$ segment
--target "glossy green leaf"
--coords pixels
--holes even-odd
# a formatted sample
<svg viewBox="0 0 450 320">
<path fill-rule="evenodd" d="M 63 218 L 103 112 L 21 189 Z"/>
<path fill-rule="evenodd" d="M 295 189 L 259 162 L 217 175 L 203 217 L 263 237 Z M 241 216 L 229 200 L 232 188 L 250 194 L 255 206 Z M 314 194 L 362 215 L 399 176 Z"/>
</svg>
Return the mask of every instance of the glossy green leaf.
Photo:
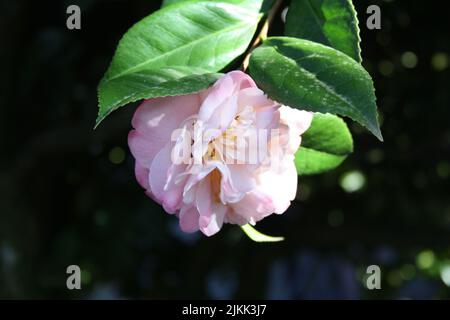
<svg viewBox="0 0 450 320">
<path fill-rule="evenodd" d="M 256 242 L 279 242 L 284 240 L 284 237 L 275 237 L 266 235 L 258 231 L 249 224 L 244 225 L 240 227 L 248 237 L 252 240 Z"/>
<path fill-rule="evenodd" d="M 199 68 L 179 67 L 169 67 L 165 68 L 149 69 L 125 75 L 107 82 L 101 82 L 99 89 L 100 94 L 99 96 L 100 108 L 98 116 L 97 123 L 100 123 L 106 116 L 119 107 L 135 101 L 157 97 L 170 96 L 194 93 L 210 86 L 220 77 L 220 74 L 214 73 L 208 73 L 204 70 Z"/>
<path fill-rule="evenodd" d="M 161 90 L 163 95 L 174 95 L 186 93 L 186 86 L 182 84 L 184 76 L 198 75 L 200 69 L 204 73 L 215 73 L 223 68 L 246 50 L 252 38 L 261 15 L 257 11 L 225 2 L 196 1 L 171 5 L 156 12 L 145 18 L 133 26 L 121 39 L 110 66 L 99 86 L 99 114 L 97 120 L 97 124 L 112 111 L 137 98 L 149 98 L 160 95 L 157 83 L 163 84 Z M 201 90 L 209 85 L 211 81 L 201 81 L 195 88 Z M 136 81 L 149 77 L 148 84 L 139 85 Z M 174 68 L 178 76 L 173 73 Z"/>
<path fill-rule="evenodd" d="M 163 7 L 174 4 L 182 2 L 191 1 L 189 0 L 163 0 L 161 7 Z"/>
<path fill-rule="evenodd" d="M 310 127 L 302 136 L 302 141 L 301 146 L 295 155 L 295 162 L 298 174 L 303 175 L 315 174 L 327 171 L 335 168 L 342 163 L 347 156 L 353 151 L 353 142 L 351 134 L 345 122 L 339 117 L 329 114 L 315 113 Z"/>
<path fill-rule="evenodd" d="M 353 58 L 357 61 L 361 63 L 361 56 L 359 31 L 357 15 L 351 0 L 292 0 L 286 19 L 285 32 L 286 36 L 301 38 L 321 43 L 341 51 Z"/>
<path fill-rule="evenodd" d="M 360 123 L 382 141 L 382 136 L 379 128 L 373 83 L 370 76 L 358 62 L 339 51 L 321 44 L 301 39 L 286 37 L 275 37 L 266 39 L 263 45 L 255 49 L 252 54 L 249 66 L 251 75 L 261 89 L 273 99 L 289 106 L 305 110 L 324 113 L 338 114 L 343 116 L 347 116 Z"/>
<path fill-rule="evenodd" d="M 268 10 L 273 2 L 275 0 L 208 0 L 211 2 L 225 2 L 237 5 L 258 11 L 264 12 Z M 164 0 L 162 4 L 162 7 L 183 2 L 194 1 L 205 1 L 203 0 Z"/>
</svg>

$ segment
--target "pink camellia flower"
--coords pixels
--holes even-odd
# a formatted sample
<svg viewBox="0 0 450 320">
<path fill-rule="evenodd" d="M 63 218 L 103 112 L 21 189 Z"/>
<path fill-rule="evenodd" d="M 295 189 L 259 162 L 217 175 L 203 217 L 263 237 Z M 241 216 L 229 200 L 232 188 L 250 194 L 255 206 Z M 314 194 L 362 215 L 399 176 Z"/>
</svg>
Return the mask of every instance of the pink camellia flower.
<svg viewBox="0 0 450 320">
<path fill-rule="evenodd" d="M 256 85 L 248 75 L 239 71 L 233 71 L 220 78 L 212 87 L 201 92 L 187 95 L 157 98 L 144 101 L 136 111 L 132 121 L 134 129 L 129 133 L 128 142 L 132 153 L 136 160 L 135 171 L 138 183 L 146 190 L 146 194 L 160 204 L 169 213 L 178 216 L 181 229 L 186 232 L 202 231 L 208 237 L 218 232 L 224 223 L 243 225 L 249 223 L 253 225 L 258 221 L 273 213 L 282 214 L 296 195 L 297 179 L 294 156 L 301 142 L 301 134 L 309 128 L 313 113 L 293 109 L 270 100 Z"/>
</svg>

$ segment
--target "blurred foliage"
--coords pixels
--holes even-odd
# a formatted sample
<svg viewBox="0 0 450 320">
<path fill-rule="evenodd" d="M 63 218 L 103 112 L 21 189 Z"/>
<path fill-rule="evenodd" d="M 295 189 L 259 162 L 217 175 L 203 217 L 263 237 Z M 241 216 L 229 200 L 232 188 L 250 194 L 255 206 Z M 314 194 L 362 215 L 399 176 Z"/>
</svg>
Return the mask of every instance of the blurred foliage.
<svg viewBox="0 0 450 320">
<path fill-rule="evenodd" d="M 145 195 L 134 179 L 134 162 L 126 143 L 134 105 L 118 111 L 93 132 L 97 109 L 96 86 L 107 67 L 119 39 L 129 26 L 159 7 L 159 1 L 137 0 L 20 1 L 0 1 L 0 56 L 2 75 L 0 83 L 0 297 L 11 298 L 324 298 L 450 298 L 450 138 L 448 13 L 421 1 L 355 1 L 361 23 L 363 64 L 374 78 L 385 140 L 382 144 L 356 124 L 349 122 L 355 141 L 355 152 L 335 171 L 320 176 L 302 177 L 297 200 L 283 216 L 271 216 L 257 225 L 266 234 L 285 235 L 286 241 L 274 244 L 254 244 L 236 226 L 227 226 L 213 238 L 179 233 L 176 218 L 166 214 Z M 382 272 L 382 290 L 367 290 L 363 284 L 366 267 L 372 264 L 380 265 Z M 82 30 L 69 31 L 65 27 L 66 7 L 77 3 L 82 9 Z M 66 290 L 66 267 L 76 263 L 82 268 L 82 291 Z M 368 4 L 379 4 L 382 12 L 382 29 L 371 31 L 364 26 Z M 275 21 L 274 30 L 283 30 L 280 18 Z"/>
</svg>

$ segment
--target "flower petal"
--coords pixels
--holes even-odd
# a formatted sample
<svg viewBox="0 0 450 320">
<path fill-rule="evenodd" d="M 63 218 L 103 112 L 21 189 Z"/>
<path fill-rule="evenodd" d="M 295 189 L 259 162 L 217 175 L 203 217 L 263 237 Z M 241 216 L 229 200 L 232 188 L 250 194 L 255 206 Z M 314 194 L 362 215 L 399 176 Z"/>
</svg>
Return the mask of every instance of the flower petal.
<svg viewBox="0 0 450 320">
<path fill-rule="evenodd" d="M 232 78 L 226 75 L 225 75 L 216 82 L 212 88 L 208 89 L 206 97 L 202 103 L 200 108 L 198 118 L 206 123 L 212 116 L 218 107 L 220 107 L 225 100 L 232 95 L 235 87 Z"/>
<path fill-rule="evenodd" d="M 162 201 L 165 192 L 164 188 L 167 182 L 168 178 L 168 171 L 171 165 L 171 152 L 170 143 L 167 143 L 155 156 L 150 167 L 150 177 L 149 181 L 152 192 L 159 201 Z"/>
<path fill-rule="evenodd" d="M 196 191 L 196 207 L 201 216 L 207 216 L 211 215 L 212 194 L 211 191 L 210 179 L 208 178 L 199 182 L 198 187 Z"/>
<path fill-rule="evenodd" d="M 196 208 L 194 207 L 190 207 L 186 206 L 182 208 L 181 208 L 179 216 L 179 223 L 181 230 L 188 233 L 192 233 L 198 231 L 199 229 L 199 214 Z"/>
<path fill-rule="evenodd" d="M 133 127 L 142 134 L 145 138 L 150 140 L 155 149 L 160 150 L 171 138 L 172 132 L 179 127 L 181 123 L 190 116 L 197 113 L 200 105 L 199 94 L 191 94 L 179 96 L 163 97 L 146 100 L 139 106 L 134 115 L 132 121 Z"/>
<path fill-rule="evenodd" d="M 254 188 L 255 184 L 255 179 L 253 175 L 254 173 L 254 166 L 245 164 L 229 164 L 228 166 L 230 174 L 230 178 L 235 189 L 239 192 L 245 193 L 250 191 Z"/>
<path fill-rule="evenodd" d="M 275 213 L 280 214 L 284 212 L 290 206 L 290 202 L 295 198 L 297 187 L 297 174 L 293 158 L 286 158 L 281 165 L 285 168 L 281 173 L 277 170 L 269 170 L 262 173 L 259 177 L 259 183 L 256 189 L 263 194 L 270 196 L 273 202 Z"/>
<path fill-rule="evenodd" d="M 256 87 L 255 82 L 246 74 L 240 71 L 233 71 L 228 73 L 218 80 L 212 87 L 202 94 L 205 98 L 200 108 L 199 113 L 199 119 L 206 122 L 211 119 L 217 108 L 223 105 L 223 103 L 237 91 L 248 88 Z"/>
<path fill-rule="evenodd" d="M 311 123 L 313 117 L 313 113 L 308 111 L 300 110 L 296 109 L 286 106 L 282 106 L 279 108 L 280 114 L 280 120 L 285 123 L 289 125 L 289 126 L 297 131 L 296 133 L 300 135 L 304 133 L 309 127 Z"/>
<path fill-rule="evenodd" d="M 258 221 L 271 214 L 274 213 L 275 209 L 276 209 L 272 200 L 271 196 L 262 193 L 257 190 L 253 190 L 245 195 L 245 197 L 240 201 L 236 203 L 232 204 L 233 211 L 238 215 L 244 219 L 245 219 L 246 223 L 250 223 L 253 225 Z"/>
<path fill-rule="evenodd" d="M 183 196 L 183 191 L 187 180 L 187 176 L 183 176 L 181 179 L 177 179 L 178 175 L 184 172 L 187 166 L 183 164 L 179 165 L 173 164 L 168 168 L 168 179 L 164 188 L 164 193 L 162 199 L 162 204 L 164 208 L 167 212 L 172 214 L 179 210 L 182 204 Z"/>
<path fill-rule="evenodd" d="M 289 127 L 289 148 L 291 153 L 295 153 L 300 145 L 301 139 L 298 137 L 301 135 L 310 127 L 313 117 L 313 113 L 311 112 L 295 109 L 285 106 L 279 108 L 280 114 L 280 121 L 285 124 Z"/>
<path fill-rule="evenodd" d="M 207 236 L 211 236 L 218 232 L 221 228 L 223 224 L 227 208 L 225 205 L 219 204 L 214 203 L 212 207 L 212 211 L 210 216 L 201 216 L 199 222 L 199 229 Z"/>
<path fill-rule="evenodd" d="M 136 179 L 141 186 L 143 188 L 148 191 L 150 190 L 149 179 L 149 169 L 144 167 L 141 165 L 136 160 L 135 167 L 135 173 Z"/>
<path fill-rule="evenodd" d="M 152 162 L 155 156 L 161 149 L 161 148 L 157 143 L 153 143 L 152 140 L 147 138 L 142 134 L 136 130 L 131 130 L 128 135 L 128 143 L 130 150 L 132 154 L 136 160 L 136 163 L 138 163 L 143 167 L 149 169 Z"/>
<path fill-rule="evenodd" d="M 232 78 L 234 83 L 237 84 L 239 90 L 243 90 L 244 89 L 253 87 L 257 87 L 253 79 L 247 74 L 241 71 L 238 70 L 234 71 L 228 72 L 226 76 L 228 76 Z"/>
<path fill-rule="evenodd" d="M 238 96 L 239 111 L 243 110 L 245 107 L 250 106 L 259 112 L 259 109 L 267 108 L 268 107 L 279 106 L 278 104 L 271 100 L 267 98 L 263 91 L 256 87 L 249 87 L 239 91 Z"/>
</svg>

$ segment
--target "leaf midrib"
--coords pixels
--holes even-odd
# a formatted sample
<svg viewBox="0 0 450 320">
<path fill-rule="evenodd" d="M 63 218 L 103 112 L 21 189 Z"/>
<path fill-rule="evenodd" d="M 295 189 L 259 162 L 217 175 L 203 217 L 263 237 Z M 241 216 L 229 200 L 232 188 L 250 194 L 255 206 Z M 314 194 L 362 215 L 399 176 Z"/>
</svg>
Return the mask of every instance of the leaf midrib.
<svg viewBox="0 0 450 320">
<path fill-rule="evenodd" d="M 321 80 L 313 73 L 301 66 L 297 63 L 297 60 L 291 58 L 281 53 L 276 46 L 272 46 L 273 49 L 284 59 L 290 64 L 294 64 L 301 70 L 314 78 L 317 82 L 325 91 L 334 96 L 344 104 L 346 105 L 352 110 L 361 118 L 364 119 L 364 116 L 358 108 L 351 103 L 345 99 L 341 97 L 341 95 L 334 90 L 336 88 L 330 87 L 330 86 L 326 84 Z M 284 78 L 292 71 L 290 69 L 283 78 L 282 82 L 284 82 Z M 300 58 L 299 60 L 309 57 L 307 56 Z"/>
<path fill-rule="evenodd" d="M 319 15 L 316 11 L 316 10 L 311 3 L 310 0 L 308 0 L 307 3 L 313 13 L 313 16 L 315 21 L 319 28 L 318 28 L 323 37 L 329 43 L 327 44 L 331 44 L 329 39 L 327 35 L 325 33 L 322 27 L 322 24 L 323 26 L 326 22 L 327 20 L 322 14 L 322 19 L 319 20 Z"/>
<path fill-rule="evenodd" d="M 155 61 L 157 61 L 165 57 L 182 50 L 189 46 L 193 46 L 197 43 L 201 42 L 209 38 L 221 33 L 226 33 L 230 31 L 234 30 L 247 25 L 250 26 L 256 23 L 244 22 L 246 23 L 240 23 L 231 27 L 225 28 L 209 34 L 204 37 L 195 40 L 187 43 L 172 50 L 163 54 L 140 63 L 119 73 L 112 77 L 105 79 L 105 83 L 106 82 L 110 81 L 132 72 L 138 70 L 145 65 L 149 64 Z M 256 22 L 260 19 L 258 19 L 254 22 Z M 162 69 L 165 66 L 161 66 Z"/>
</svg>

